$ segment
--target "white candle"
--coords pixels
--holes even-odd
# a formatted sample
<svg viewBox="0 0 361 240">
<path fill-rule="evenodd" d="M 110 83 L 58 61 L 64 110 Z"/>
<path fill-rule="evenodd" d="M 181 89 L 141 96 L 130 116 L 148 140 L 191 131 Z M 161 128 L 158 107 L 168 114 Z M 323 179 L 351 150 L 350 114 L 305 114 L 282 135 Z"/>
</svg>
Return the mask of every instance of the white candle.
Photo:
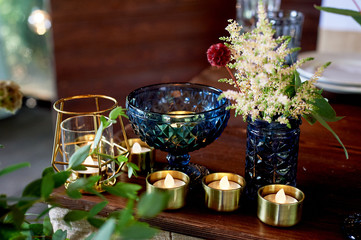
<svg viewBox="0 0 361 240">
<path fill-rule="evenodd" d="M 299 201 L 295 198 L 291 196 L 285 194 L 284 189 L 280 189 L 276 194 L 269 194 L 264 197 L 264 199 L 268 200 L 272 202 L 281 204 L 294 203 L 298 202 Z"/>
<path fill-rule="evenodd" d="M 99 171 L 98 162 L 93 160 L 91 156 L 88 156 L 83 162 L 82 164 L 94 166 L 95 167 L 87 167 L 87 169 L 85 170 L 81 170 L 77 171 L 78 173 L 83 174 L 97 174 Z"/>
<path fill-rule="evenodd" d="M 166 189 L 179 187 L 185 185 L 185 182 L 181 180 L 177 179 L 174 179 L 168 172 L 165 179 L 162 179 L 157 181 L 153 184 L 155 187 L 162 188 L 166 188 Z"/>
<path fill-rule="evenodd" d="M 140 144 L 136 142 L 136 143 L 133 144 L 132 149 L 132 154 L 138 154 L 147 152 L 151 151 L 151 149 L 146 147 L 141 147 L 141 145 Z"/>
<path fill-rule="evenodd" d="M 221 178 L 222 179 L 218 181 L 214 181 L 208 184 L 209 187 L 216 189 L 224 190 L 228 190 L 237 189 L 241 187 L 240 184 L 237 183 L 232 181 L 229 181 L 227 176 L 225 176 Z"/>
</svg>

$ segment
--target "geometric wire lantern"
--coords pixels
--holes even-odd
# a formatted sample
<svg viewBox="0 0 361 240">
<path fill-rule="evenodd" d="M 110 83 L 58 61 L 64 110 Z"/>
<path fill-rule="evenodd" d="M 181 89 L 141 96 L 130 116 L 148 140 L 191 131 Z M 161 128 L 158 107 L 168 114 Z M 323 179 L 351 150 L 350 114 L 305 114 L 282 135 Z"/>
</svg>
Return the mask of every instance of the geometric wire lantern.
<svg viewBox="0 0 361 240">
<path fill-rule="evenodd" d="M 60 172 L 58 165 L 64 166 L 69 164 L 69 160 L 63 150 L 62 136 L 61 129 L 62 123 L 73 118 L 84 116 L 94 116 L 94 123 L 93 130 L 95 134 L 100 123 L 100 119 L 99 117 L 105 113 L 109 113 L 111 110 L 115 109 L 118 105 L 117 101 L 111 97 L 103 95 L 94 95 L 90 94 L 88 95 L 79 95 L 60 99 L 53 104 L 53 108 L 57 111 L 56 124 L 52 156 L 52 166 L 56 171 Z M 118 155 L 123 155 L 127 157 L 129 156 L 130 149 L 124 126 L 122 119 L 119 117 L 119 121 L 120 125 L 126 145 L 126 148 L 112 142 L 111 146 L 117 151 Z M 101 164 L 99 160 L 100 165 L 95 167 L 99 169 L 99 175 L 102 168 L 110 162 L 104 161 Z M 73 109 L 80 105 L 83 109 L 87 107 L 88 111 L 74 111 Z M 113 176 L 121 170 L 122 165 L 113 170 Z M 81 164 L 88 168 L 94 167 L 94 165 L 90 165 L 86 163 Z M 62 161 L 57 160 L 61 156 Z M 87 140 L 94 140 L 94 138 Z"/>
</svg>

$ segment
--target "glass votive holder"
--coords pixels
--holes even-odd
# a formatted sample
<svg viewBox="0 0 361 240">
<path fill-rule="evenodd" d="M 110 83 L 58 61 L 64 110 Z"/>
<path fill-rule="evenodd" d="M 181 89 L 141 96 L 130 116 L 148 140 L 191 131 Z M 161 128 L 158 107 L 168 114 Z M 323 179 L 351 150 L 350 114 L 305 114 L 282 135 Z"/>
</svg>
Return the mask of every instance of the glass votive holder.
<svg viewBox="0 0 361 240">
<path fill-rule="evenodd" d="M 288 10 L 290 11 L 282 10 L 277 11 L 267 11 L 267 17 L 272 25 L 272 27 L 275 31 L 274 37 L 276 38 L 282 36 L 290 36 L 291 40 L 288 44 L 288 48 L 297 48 L 301 46 L 302 29 L 303 29 L 304 16 L 301 12 L 294 10 Z M 285 61 L 286 64 L 291 65 L 297 61 L 299 51 L 296 51 L 286 56 Z"/>
<path fill-rule="evenodd" d="M 205 203 L 208 208 L 218 211 L 223 212 L 228 212 L 233 211 L 239 208 L 240 200 L 241 195 L 246 184 L 245 179 L 237 174 L 220 172 L 218 173 L 213 173 L 206 176 L 202 179 L 202 185 L 205 191 Z"/>
<path fill-rule="evenodd" d="M 166 209 L 170 210 L 182 208 L 185 205 L 190 179 L 187 174 L 179 171 L 171 170 L 163 170 L 161 171 L 153 172 L 146 177 L 146 189 L 147 193 L 152 193 L 153 191 L 157 191 L 166 192 L 169 196 L 167 205 Z"/>
<path fill-rule="evenodd" d="M 143 176 L 145 176 L 150 173 L 153 172 L 155 161 L 155 151 L 153 147 L 151 147 L 140 139 L 141 138 L 129 138 L 128 141 L 130 148 L 130 154 L 128 158 L 129 162 L 131 162 L 135 164 L 139 167 L 139 171 L 137 171 L 138 175 Z M 122 168 L 123 172 L 128 170 L 125 164 Z M 126 145 L 124 141 L 120 143 L 122 147 L 126 147 Z"/>
<path fill-rule="evenodd" d="M 68 187 L 69 183 L 73 182 L 80 178 L 87 178 L 93 176 L 100 176 L 100 181 L 97 182 L 94 187 L 98 192 L 102 192 L 102 185 L 114 185 L 116 181 L 116 177 L 115 176 L 117 171 L 114 161 L 107 156 L 114 157 L 113 132 L 113 128 L 112 124 L 103 130 L 98 146 L 97 151 L 101 154 L 92 154 L 85 159 L 82 164 L 87 169 L 83 170 L 72 170 L 72 173 L 64 187 Z M 67 118 L 60 123 L 61 135 L 61 143 L 63 159 L 64 171 L 73 154 L 74 154 L 82 147 L 86 145 L 92 145 L 94 141 L 97 129 L 96 127 L 100 120 L 98 115 L 80 115 Z"/>
<path fill-rule="evenodd" d="M 270 225 L 280 227 L 288 227 L 293 226 L 298 223 L 301 219 L 303 203 L 305 197 L 304 193 L 300 190 L 292 186 L 279 184 L 274 184 L 261 187 L 258 191 L 258 202 L 257 215 L 260 220 L 264 223 Z M 277 198 L 279 191 L 280 193 L 283 188 L 284 194 L 283 199 L 279 200 Z"/>
</svg>

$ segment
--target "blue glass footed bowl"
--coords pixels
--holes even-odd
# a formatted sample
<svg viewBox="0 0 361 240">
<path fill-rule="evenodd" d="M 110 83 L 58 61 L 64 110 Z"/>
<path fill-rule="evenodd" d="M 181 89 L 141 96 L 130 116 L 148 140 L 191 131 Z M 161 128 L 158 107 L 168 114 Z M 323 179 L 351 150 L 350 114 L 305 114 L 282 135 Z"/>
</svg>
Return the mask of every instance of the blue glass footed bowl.
<svg viewBox="0 0 361 240">
<path fill-rule="evenodd" d="M 174 169 L 184 172 L 190 176 L 193 181 L 199 180 L 205 175 L 209 173 L 205 167 L 190 163 L 190 159 L 189 152 L 205 147 L 219 137 L 226 126 L 230 115 L 229 110 L 226 109 L 230 103 L 226 98 L 218 99 L 223 91 L 209 86 L 189 83 L 168 83 L 147 86 L 135 90 L 129 94 L 126 101 L 127 113 L 135 133 L 150 146 L 163 151 L 168 152 L 167 158 L 169 165 L 168 169 Z"/>
</svg>

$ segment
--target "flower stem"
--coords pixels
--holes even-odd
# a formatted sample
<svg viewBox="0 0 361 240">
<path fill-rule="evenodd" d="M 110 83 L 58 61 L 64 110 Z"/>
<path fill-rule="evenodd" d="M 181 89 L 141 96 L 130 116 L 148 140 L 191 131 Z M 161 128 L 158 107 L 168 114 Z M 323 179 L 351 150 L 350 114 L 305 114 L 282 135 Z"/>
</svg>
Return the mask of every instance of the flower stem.
<svg viewBox="0 0 361 240">
<path fill-rule="evenodd" d="M 241 88 L 240 88 L 238 83 L 235 77 L 232 72 L 227 65 L 225 66 L 234 83 L 235 83 L 239 91 L 241 92 Z"/>
<path fill-rule="evenodd" d="M 356 6 L 359 12 L 361 13 L 361 9 L 355 0 L 352 0 Z"/>
</svg>

